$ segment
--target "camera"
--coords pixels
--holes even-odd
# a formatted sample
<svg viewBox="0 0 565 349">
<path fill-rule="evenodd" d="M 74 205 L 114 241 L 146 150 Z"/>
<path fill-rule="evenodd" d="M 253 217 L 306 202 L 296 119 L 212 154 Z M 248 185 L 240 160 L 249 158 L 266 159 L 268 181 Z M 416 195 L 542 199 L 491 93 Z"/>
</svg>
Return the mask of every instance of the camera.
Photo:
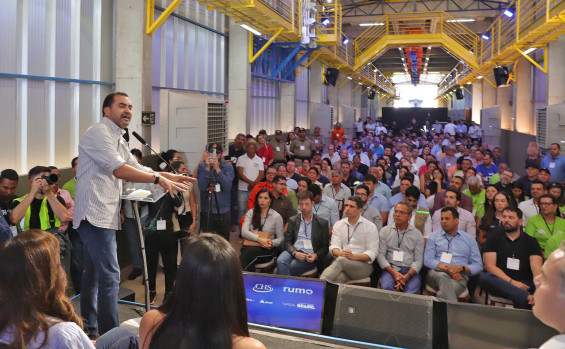
<svg viewBox="0 0 565 349">
<path fill-rule="evenodd" d="M 41 179 L 45 180 L 49 185 L 55 184 L 58 180 L 59 179 L 58 175 L 54 174 L 46 174 L 42 176 Z"/>
</svg>

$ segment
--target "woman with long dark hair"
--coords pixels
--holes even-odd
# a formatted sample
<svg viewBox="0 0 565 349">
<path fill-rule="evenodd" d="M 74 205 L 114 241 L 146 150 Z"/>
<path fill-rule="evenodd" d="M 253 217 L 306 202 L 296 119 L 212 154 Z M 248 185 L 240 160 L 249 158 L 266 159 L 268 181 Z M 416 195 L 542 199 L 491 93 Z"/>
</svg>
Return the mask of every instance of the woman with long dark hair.
<svg viewBox="0 0 565 349">
<path fill-rule="evenodd" d="M 306 178 L 305 176 L 300 178 L 297 182 L 298 186 L 296 190 L 289 190 L 287 196 L 291 201 L 293 205 L 293 209 L 297 211 L 298 205 L 298 195 L 300 192 L 308 190 L 309 186 L 313 183 L 311 181 L 307 176 Z"/>
<path fill-rule="evenodd" d="M 162 171 L 172 172 L 170 166 L 166 164 L 171 164 L 176 161 L 180 161 L 182 160 L 180 156 L 179 152 L 174 149 L 170 149 L 165 152 L 161 152 L 161 156 L 167 163 L 160 162 L 159 166 Z"/>
<path fill-rule="evenodd" d="M 284 227 L 283 220 L 280 214 L 271 209 L 271 204 L 274 198 L 271 192 L 267 189 L 263 189 L 258 192 L 256 201 L 253 208 L 247 212 L 242 227 L 242 236 L 247 240 L 242 247 L 240 253 L 240 262 L 244 271 L 255 271 L 254 266 L 255 264 L 268 262 L 279 255 L 280 250 L 280 246 L 284 238 Z M 259 236 L 258 232 L 267 232 L 271 234 L 271 238 Z"/>
<path fill-rule="evenodd" d="M 504 229 L 502 221 L 502 215 L 505 208 L 509 207 L 516 208 L 517 206 L 514 200 L 507 194 L 503 192 L 499 192 L 494 196 L 493 203 L 485 212 L 485 215 L 482 219 L 479 226 L 479 233 L 478 240 L 480 247 L 486 242 L 488 235 L 498 233 L 503 233 Z"/>
<path fill-rule="evenodd" d="M 138 348 L 137 336 L 122 328 L 115 328 L 106 333 L 93 344 L 82 329 L 82 319 L 75 313 L 72 303 L 66 295 L 67 279 L 60 262 L 60 249 L 58 239 L 50 233 L 40 230 L 30 230 L 21 232 L 15 237 L 9 240 L 0 250 L 0 347 L 21 348 Z"/>
<path fill-rule="evenodd" d="M 485 216 L 485 212 L 489 210 L 489 207 L 493 207 L 494 205 L 494 196 L 499 192 L 497 187 L 493 184 L 488 184 L 485 189 L 485 202 L 477 208 L 476 216 L 477 226 L 478 227 L 480 226 L 480 222 L 483 217 Z M 479 178 L 481 181 L 482 183 L 482 179 Z"/>
<path fill-rule="evenodd" d="M 558 214 L 560 217 L 565 218 L 565 198 L 563 186 L 559 183 L 554 182 L 549 184 L 548 184 L 547 188 L 548 192 L 548 194 L 553 195 L 557 200 L 559 213 Z"/>
<path fill-rule="evenodd" d="M 173 293 L 164 305 L 145 314 L 141 322 L 139 335 L 142 348 L 175 348 L 192 349 L 208 348 L 221 349 L 228 348 L 241 349 L 245 348 L 258 349 L 266 348 L 257 340 L 249 337 L 245 291 L 241 267 L 235 252 L 228 242 L 220 236 L 208 233 L 189 238 L 181 264 Z"/>
</svg>

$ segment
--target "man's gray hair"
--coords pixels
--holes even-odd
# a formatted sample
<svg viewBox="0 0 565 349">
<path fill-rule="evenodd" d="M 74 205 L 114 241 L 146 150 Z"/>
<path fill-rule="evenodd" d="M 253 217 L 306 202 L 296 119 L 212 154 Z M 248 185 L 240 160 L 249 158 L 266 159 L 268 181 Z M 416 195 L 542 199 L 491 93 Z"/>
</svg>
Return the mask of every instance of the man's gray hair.
<svg viewBox="0 0 565 349">
<path fill-rule="evenodd" d="M 468 179 L 468 186 L 480 186 L 482 185 L 482 181 L 476 176 L 473 176 Z"/>
<path fill-rule="evenodd" d="M 332 175 L 335 174 L 337 174 L 343 177 L 343 175 L 342 171 L 338 169 L 334 169 L 333 171 L 332 169 Z"/>
<path fill-rule="evenodd" d="M 399 202 L 395 205 L 394 206 L 396 212 L 396 207 L 399 205 L 403 205 L 408 208 L 408 209 L 411 214 L 413 210 L 413 206 L 409 203 L 405 201 L 401 201 Z"/>
</svg>

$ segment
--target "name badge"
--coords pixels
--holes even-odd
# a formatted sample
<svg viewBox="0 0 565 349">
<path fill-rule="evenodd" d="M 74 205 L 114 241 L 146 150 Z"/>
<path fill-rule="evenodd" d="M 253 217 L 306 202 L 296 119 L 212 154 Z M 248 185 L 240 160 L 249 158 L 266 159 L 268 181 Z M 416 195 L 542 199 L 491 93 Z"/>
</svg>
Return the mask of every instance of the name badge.
<svg viewBox="0 0 565 349">
<path fill-rule="evenodd" d="M 221 187 L 219 183 L 215 184 L 215 190 L 216 192 L 220 192 L 221 191 Z"/>
<path fill-rule="evenodd" d="M 254 167 L 258 167 L 259 165 L 257 163 L 253 163 Z"/>
<path fill-rule="evenodd" d="M 446 163 L 446 167 L 451 167 L 451 163 Z"/>
<path fill-rule="evenodd" d="M 300 148 L 300 150 L 305 150 L 305 146 L 301 145 Z"/>
<path fill-rule="evenodd" d="M 17 227 L 15 226 L 10 226 L 11 231 L 13 236 L 15 237 L 18 233 Z"/>
<path fill-rule="evenodd" d="M 158 220 L 156 226 L 157 230 L 166 230 L 166 221 L 164 220 Z"/>
<path fill-rule="evenodd" d="M 538 232 L 539 235 L 545 235 L 545 231 L 541 229 L 539 229 Z"/>
<path fill-rule="evenodd" d="M 445 252 L 442 252 L 441 256 L 440 261 L 441 262 L 445 264 L 450 264 L 453 256 L 453 254 Z"/>
<path fill-rule="evenodd" d="M 555 162 L 551 162 L 549 165 L 549 168 L 553 168 L 551 169 L 555 168 L 556 165 Z"/>
<path fill-rule="evenodd" d="M 235 157 L 231 157 L 231 159 L 232 163 L 236 163 L 237 162 L 237 158 Z"/>
<path fill-rule="evenodd" d="M 403 262 L 403 252 L 401 251 L 393 251 L 393 259 L 394 261 Z"/>
<path fill-rule="evenodd" d="M 311 240 L 307 239 L 308 240 L 303 240 L 304 244 L 304 249 L 311 250 L 313 250 L 313 248 Z"/>
<path fill-rule="evenodd" d="M 318 143 L 318 139 L 316 139 L 315 138 L 314 143 Z"/>
<path fill-rule="evenodd" d="M 280 147 L 278 145 L 276 148 L 277 153 L 278 152 L 280 151 Z"/>
<path fill-rule="evenodd" d="M 520 267 L 520 261 L 521 260 L 509 257 L 507 259 L 507 268 L 512 270 L 516 270 L 519 271 Z"/>
<path fill-rule="evenodd" d="M 264 163 L 266 159 L 263 155 L 262 160 Z"/>
</svg>

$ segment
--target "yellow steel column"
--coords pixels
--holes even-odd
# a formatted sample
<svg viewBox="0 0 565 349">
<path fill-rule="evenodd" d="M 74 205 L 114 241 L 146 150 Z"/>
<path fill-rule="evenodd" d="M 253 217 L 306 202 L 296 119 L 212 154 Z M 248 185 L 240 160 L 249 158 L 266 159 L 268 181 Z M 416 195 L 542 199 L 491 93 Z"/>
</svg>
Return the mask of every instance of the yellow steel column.
<svg viewBox="0 0 565 349">
<path fill-rule="evenodd" d="M 263 46 L 255 55 L 251 55 L 249 59 L 249 63 L 253 63 L 272 43 L 282 32 L 284 29 L 285 28 L 280 28 Z"/>
<path fill-rule="evenodd" d="M 154 33 L 159 26 L 164 23 L 164 22 L 175 9 L 180 5 L 183 0 L 173 0 L 173 1 L 157 19 L 157 20 L 153 22 L 153 18 L 151 18 L 151 21 L 146 23 L 146 34 L 150 35 Z M 154 8 L 154 0 L 146 0 L 151 3 L 151 8 Z"/>
</svg>

